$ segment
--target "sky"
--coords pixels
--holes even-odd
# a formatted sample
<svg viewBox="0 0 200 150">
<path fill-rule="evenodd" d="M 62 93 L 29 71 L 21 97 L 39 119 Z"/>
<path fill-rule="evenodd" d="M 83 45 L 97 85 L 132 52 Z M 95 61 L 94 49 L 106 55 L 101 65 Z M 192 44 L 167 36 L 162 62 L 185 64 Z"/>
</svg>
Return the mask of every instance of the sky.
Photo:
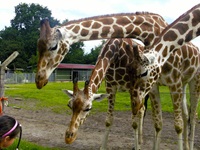
<svg viewBox="0 0 200 150">
<path fill-rule="evenodd" d="M 38 4 L 49 9 L 52 13 L 52 17 L 59 20 L 61 22 L 67 19 L 70 20 L 74 20 L 89 17 L 108 14 L 123 13 L 133 13 L 137 11 L 144 11 L 149 12 L 156 13 L 160 15 L 169 23 L 173 22 L 177 18 L 182 14 L 200 2 L 199 0 L 33 0 L 9 0 L 2 2 L 4 0 L 1 0 L 0 9 L 0 30 L 2 30 L 10 26 L 10 22 L 15 16 L 15 7 L 21 3 L 25 3 L 29 4 L 33 3 Z M 100 44 L 102 40 L 97 40 L 93 41 L 88 41 L 84 42 L 85 47 L 84 48 L 86 53 L 89 53 L 91 49 Z M 200 37 L 195 38 L 197 39 L 192 40 L 193 43 L 200 48 Z"/>
</svg>

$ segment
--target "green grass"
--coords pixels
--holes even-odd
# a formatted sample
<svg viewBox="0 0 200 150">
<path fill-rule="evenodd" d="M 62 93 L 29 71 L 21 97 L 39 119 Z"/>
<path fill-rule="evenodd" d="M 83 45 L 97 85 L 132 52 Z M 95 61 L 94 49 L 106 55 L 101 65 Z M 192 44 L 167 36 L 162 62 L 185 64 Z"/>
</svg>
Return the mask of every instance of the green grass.
<svg viewBox="0 0 200 150">
<path fill-rule="evenodd" d="M 36 88 L 35 84 L 17 84 L 5 85 L 9 88 L 6 88 L 5 94 L 6 96 L 15 97 L 20 97 L 27 101 L 29 100 L 33 101 L 34 99 L 37 103 L 35 107 L 29 108 L 30 109 L 42 109 L 43 107 L 47 108 L 51 108 L 53 112 L 58 112 L 58 113 L 62 110 L 67 108 L 67 103 L 69 98 L 64 93 L 62 90 L 65 89 L 71 89 L 72 85 L 72 83 L 49 83 L 47 86 L 40 90 Z M 20 107 L 27 109 L 27 106 L 25 106 L 21 105 Z"/>
<path fill-rule="evenodd" d="M 33 100 L 37 102 L 35 106 L 33 107 L 28 107 L 23 105 L 19 106 L 25 109 L 36 109 L 49 108 L 53 111 L 58 113 L 62 113 L 63 110 L 69 110 L 68 106 L 67 105 L 69 98 L 62 90 L 65 89 L 72 90 L 72 86 L 73 86 L 72 82 L 54 83 L 49 82 L 44 88 L 40 89 L 40 90 L 36 88 L 35 84 L 31 83 L 32 84 L 12 84 L 6 85 L 5 96 L 10 97 L 20 97 L 24 99 L 26 101 L 33 101 Z M 118 111 L 126 111 L 131 109 L 130 104 L 130 100 L 129 93 L 127 92 L 118 92 L 116 96 L 115 110 Z M 165 111 L 169 112 L 173 112 L 173 109 L 171 97 L 169 93 L 168 87 L 162 86 L 161 85 L 160 90 L 162 110 Z M 93 101 L 93 108 L 92 112 L 94 113 L 100 111 L 106 111 L 107 109 L 107 100 L 105 99 L 100 102 Z M 105 88 L 105 84 L 103 83 L 100 88 L 99 87 L 98 93 L 106 93 Z M 79 82 L 79 86 L 80 90 L 84 86 L 84 82 Z M 148 105 L 148 109 L 151 109 L 150 102 L 149 100 Z M 200 114 L 200 109 L 198 106 L 198 114 Z"/>
<path fill-rule="evenodd" d="M 59 113 L 63 110 L 64 110 L 68 109 L 67 105 L 69 98 L 62 90 L 65 89 L 72 90 L 72 82 L 69 82 L 65 83 L 48 83 L 44 88 L 40 90 L 36 88 L 35 84 L 12 84 L 6 85 L 5 95 L 8 97 L 18 97 L 22 98 L 26 101 L 32 100 L 31 101 L 35 100 L 37 103 L 35 107 L 29 107 L 21 105 L 19 107 L 26 109 L 42 109 L 43 107 L 52 109 L 52 111 Z M 115 109 L 118 110 L 130 110 L 130 102 L 129 93 L 127 92 L 118 92 L 116 96 L 117 100 Z M 107 100 L 105 99 L 100 102 L 98 102 L 94 101 L 93 103 L 94 111 L 106 111 L 107 109 Z M 104 84 L 102 84 L 102 85 L 99 89 L 98 93 L 106 93 Z M 84 86 L 84 82 L 79 82 L 79 86 L 80 90 Z"/>
<path fill-rule="evenodd" d="M 19 150 L 60 150 L 57 148 L 53 148 L 43 147 L 33 143 L 25 141 L 26 140 L 22 140 L 20 143 Z M 10 146 L 11 147 L 4 149 L 7 150 L 15 150 L 18 143 L 18 139 L 17 138 L 14 142 L 14 144 Z"/>
</svg>

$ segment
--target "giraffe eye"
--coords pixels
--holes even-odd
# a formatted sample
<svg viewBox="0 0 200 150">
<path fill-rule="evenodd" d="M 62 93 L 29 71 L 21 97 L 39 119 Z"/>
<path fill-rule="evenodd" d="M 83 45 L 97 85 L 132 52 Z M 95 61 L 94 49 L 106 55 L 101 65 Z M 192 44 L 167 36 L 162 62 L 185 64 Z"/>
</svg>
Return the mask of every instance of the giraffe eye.
<svg viewBox="0 0 200 150">
<path fill-rule="evenodd" d="M 93 108 L 88 108 L 82 111 L 86 112 L 89 111 Z"/>
<path fill-rule="evenodd" d="M 58 46 L 58 45 L 57 43 L 54 47 L 50 47 L 49 50 L 52 51 L 56 50 Z"/>
<path fill-rule="evenodd" d="M 69 105 L 71 104 L 66 105 L 71 109 L 73 108 Z"/>
</svg>

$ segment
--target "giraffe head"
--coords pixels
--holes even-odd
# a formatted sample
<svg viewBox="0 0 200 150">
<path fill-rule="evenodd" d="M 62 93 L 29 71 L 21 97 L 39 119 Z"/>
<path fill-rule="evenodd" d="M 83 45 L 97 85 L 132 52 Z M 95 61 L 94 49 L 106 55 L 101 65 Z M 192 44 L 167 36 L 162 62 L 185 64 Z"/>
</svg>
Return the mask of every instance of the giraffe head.
<svg viewBox="0 0 200 150">
<path fill-rule="evenodd" d="M 130 61 L 131 63 L 127 65 L 127 71 L 130 77 L 130 96 L 131 100 L 132 114 L 135 115 L 136 115 L 139 110 L 143 107 L 143 102 L 144 98 L 148 92 L 149 92 L 152 87 L 153 83 L 155 82 L 158 77 L 158 73 L 160 68 L 156 69 L 157 68 L 154 56 L 148 54 L 147 56 L 143 53 L 138 53 L 138 50 L 135 49 L 139 48 L 136 46 L 134 49 L 134 57 L 131 58 L 135 58 Z"/>
<path fill-rule="evenodd" d="M 38 89 L 40 89 L 48 83 L 48 79 L 50 75 L 53 71 L 59 64 L 61 62 L 68 51 L 69 49 L 69 41 L 66 40 L 63 40 L 66 35 L 62 33 L 63 27 L 62 29 L 57 26 L 57 27 L 52 28 L 50 27 L 48 19 L 45 19 L 41 21 L 40 26 L 40 36 L 38 40 L 37 47 L 39 53 L 39 57 L 37 67 L 37 72 L 35 78 L 36 85 Z M 67 39 L 69 40 L 69 38 L 65 38 Z"/>
<path fill-rule="evenodd" d="M 84 89 L 80 90 L 78 87 L 78 84 L 76 79 L 75 78 L 73 85 L 73 91 L 68 90 L 64 90 L 64 91 L 70 98 L 68 105 L 69 107 L 72 111 L 72 117 L 68 128 L 65 135 L 65 141 L 68 145 L 69 144 L 73 143 L 77 136 L 77 133 L 80 125 L 85 121 L 87 116 L 88 116 L 90 111 L 92 108 L 92 104 L 93 100 L 95 100 L 99 101 L 103 99 L 109 95 L 107 94 L 95 94 L 91 93 L 88 87 L 89 87 L 89 82 L 87 81 L 86 80 Z"/>
</svg>

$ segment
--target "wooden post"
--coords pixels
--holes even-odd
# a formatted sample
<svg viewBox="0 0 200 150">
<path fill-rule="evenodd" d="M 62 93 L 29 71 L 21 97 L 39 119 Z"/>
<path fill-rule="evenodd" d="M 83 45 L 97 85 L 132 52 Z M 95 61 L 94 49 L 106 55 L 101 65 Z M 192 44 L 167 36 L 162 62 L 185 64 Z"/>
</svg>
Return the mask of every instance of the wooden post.
<svg viewBox="0 0 200 150">
<path fill-rule="evenodd" d="M 19 53 L 17 51 L 13 52 L 1 65 L 0 63 L 0 98 L 1 102 L 0 107 L 3 107 L 1 108 L 0 108 L 1 112 L 0 110 L 0 116 L 2 112 L 3 112 L 4 108 L 4 103 L 5 97 L 4 99 L 5 85 L 4 87 L 5 73 L 6 67 L 17 57 Z"/>
</svg>

